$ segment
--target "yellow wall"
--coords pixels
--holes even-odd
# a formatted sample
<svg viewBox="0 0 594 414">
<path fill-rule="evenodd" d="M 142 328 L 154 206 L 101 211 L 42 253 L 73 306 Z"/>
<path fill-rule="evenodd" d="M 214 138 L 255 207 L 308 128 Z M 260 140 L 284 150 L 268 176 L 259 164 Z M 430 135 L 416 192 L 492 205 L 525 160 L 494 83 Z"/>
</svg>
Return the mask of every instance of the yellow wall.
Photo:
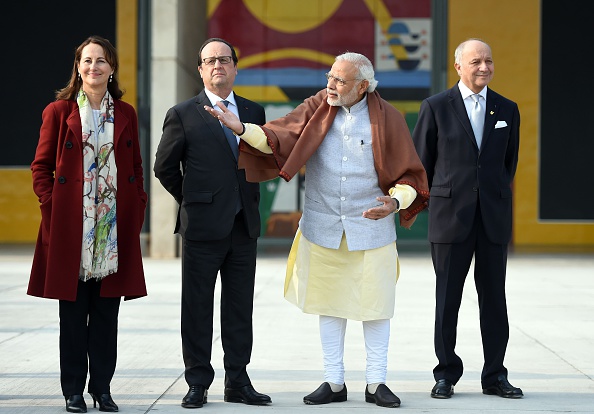
<svg viewBox="0 0 594 414">
<path fill-rule="evenodd" d="M 33 192 L 32 185 L 31 170 L 23 168 L 1 168 L 0 174 L 0 243 L 19 243 L 35 241 L 37 234 L 41 217 L 37 198 Z"/>
<path fill-rule="evenodd" d="M 459 78 L 453 67 L 454 62 L 453 55 L 456 46 L 462 41 L 470 37 L 478 37 L 490 44 L 495 62 L 495 77 L 489 85 L 495 90 L 518 103 L 521 115 L 521 141 L 518 168 L 514 185 L 514 228 L 513 243 L 518 248 L 529 248 L 533 246 L 562 246 L 566 247 L 579 246 L 594 246 L 594 224 L 544 223 L 538 221 L 539 118 L 540 90 L 540 0 L 480 0 L 451 0 L 449 4 L 448 75 L 449 84 L 453 85 Z"/>
<path fill-rule="evenodd" d="M 122 99 L 136 108 L 137 102 L 137 66 L 138 22 L 138 5 L 137 0 L 118 0 L 116 7 L 116 45 L 120 62 L 119 79 L 121 88 L 125 90 L 125 94 Z"/>
</svg>

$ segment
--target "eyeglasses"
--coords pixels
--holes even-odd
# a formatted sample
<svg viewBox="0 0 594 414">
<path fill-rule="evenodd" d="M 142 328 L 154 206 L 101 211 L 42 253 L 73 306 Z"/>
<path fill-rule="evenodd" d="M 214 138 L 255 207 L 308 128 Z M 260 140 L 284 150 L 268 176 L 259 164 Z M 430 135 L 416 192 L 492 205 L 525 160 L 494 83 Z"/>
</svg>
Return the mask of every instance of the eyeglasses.
<svg viewBox="0 0 594 414">
<path fill-rule="evenodd" d="M 202 62 L 206 65 L 210 66 L 215 64 L 217 60 L 222 64 L 227 64 L 231 63 L 232 59 L 232 56 L 221 56 L 219 57 L 209 57 L 202 59 Z"/>
<path fill-rule="evenodd" d="M 328 81 L 333 80 L 340 86 L 345 86 L 348 82 L 356 80 L 359 81 L 364 80 L 358 78 L 347 80 L 337 77 L 329 73 L 325 73 L 325 75 Z"/>
</svg>

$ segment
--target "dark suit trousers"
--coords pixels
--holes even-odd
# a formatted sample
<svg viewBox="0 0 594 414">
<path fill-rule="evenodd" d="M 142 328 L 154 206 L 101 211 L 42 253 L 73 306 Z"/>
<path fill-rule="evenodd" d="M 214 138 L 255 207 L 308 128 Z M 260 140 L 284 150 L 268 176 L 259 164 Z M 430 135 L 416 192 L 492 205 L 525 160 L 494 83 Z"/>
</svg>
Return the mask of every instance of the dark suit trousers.
<svg viewBox="0 0 594 414">
<path fill-rule="evenodd" d="M 101 282 L 93 280 L 82 283 L 79 279 L 76 302 L 59 300 L 60 332 L 59 346 L 60 350 L 60 363 L 62 391 L 64 396 L 77 395 L 83 395 L 88 370 L 89 374 L 88 391 L 96 394 L 110 393 L 110 383 L 115 371 L 117 355 L 117 338 L 119 306 L 121 301 L 121 297 L 111 298 L 100 297 Z"/>
<path fill-rule="evenodd" d="M 249 238 L 244 221 L 242 209 L 236 216 L 232 233 L 222 240 L 201 241 L 183 240 L 181 328 L 183 355 L 185 366 L 185 377 L 188 385 L 202 385 L 209 388 L 214 378 L 214 370 L 211 364 L 211 354 L 212 350 L 214 294 L 217 275 L 220 270 L 221 284 L 220 318 L 221 324 L 221 337 L 224 354 L 225 386 L 235 388 L 250 384 L 246 368 L 250 361 L 253 341 L 252 319 L 257 239 Z"/>
<path fill-rule="evenodd" d="M 481 376 L 481 381 L 483 388 L 494 384 L 500 374 L 508 375 L 503 363 L 509 336 L 509 329 L 506 304 L 505 285 L 507 254 L 507 245 L 495 244 L 490 241 L 485 233 L 479 208 L 478 206 L 472 231 L 465 242 L 450 244 L 431 243 L 431 248 L 434 267 L 436 275 L 436 304 L 434 342 L 436 355 L 439 362 L 433 371 L 435 380 L 448 379 L 455 384 L 463 374 L 463 364 L 461 359 L 455 352 L 458 316 L 465 281 L 474 255 L 475 264 L 474 271 L 475 286 L 477 291 L 480 314 L 480 326 L 483 346 L 484 364 Z"/>
</svg>

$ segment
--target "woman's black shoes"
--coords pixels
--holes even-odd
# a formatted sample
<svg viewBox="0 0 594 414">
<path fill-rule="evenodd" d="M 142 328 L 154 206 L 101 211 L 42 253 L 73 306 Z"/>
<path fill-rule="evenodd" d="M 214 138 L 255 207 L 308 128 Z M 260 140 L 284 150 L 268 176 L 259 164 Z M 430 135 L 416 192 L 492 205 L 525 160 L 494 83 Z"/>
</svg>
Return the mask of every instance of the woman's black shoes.
<svg viewBox="0 0 594 414">
<path fill-rule="evenodd" d="M 87 413 L 87 408 L 86 404 L 82 395 L 73 395 L 65 397 L 66 403 L 66 411 L 74 413 Z"/>
<path fill-rule="evenodd" d="M 94 408 L 98 402 L 99 404 L 99 411 L 108 412 L 118 412 L 119 408 L 118 407 L 113 400 L 110 394 L 98 394 L 90 393 L 93 399 Z"/>
</svg>

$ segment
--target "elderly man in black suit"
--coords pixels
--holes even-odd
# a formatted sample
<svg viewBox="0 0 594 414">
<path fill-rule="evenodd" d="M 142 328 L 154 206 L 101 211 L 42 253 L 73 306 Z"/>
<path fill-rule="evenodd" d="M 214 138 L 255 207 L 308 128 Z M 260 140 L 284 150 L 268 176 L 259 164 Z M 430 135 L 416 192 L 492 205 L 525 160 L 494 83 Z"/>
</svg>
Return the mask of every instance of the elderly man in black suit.
<svg viewBox="0 0 594 414">
<path fill-rule="evenodd" d="M 503 366 L 509 335 L 505 289 L 507 246 L 511 238 L 512 218 L 512 184 L 518 160 L 520 115 L 517 104 L 496 93 L 487 86 L 493 76 L 494 66 L 490 47 L 480 39 L 468 39 L 455 49 L 455 67 L 461 80 L 450 89 L 426 99 L 422 103 L 417 124 L 413 133 L 413 139 L 428 176 L 430 191 L 428 234 L 436 277 L 435 348 L 438 363 L 433 372 L 436 383 L 431 392 L 433 398 L 450 398 L 463 372 L 463 362 L 455 352 L 458 315 L 465 280 L 474 255 L 474 276 L 480 312 L 480 326 L 483 346 L 484 362 L 481 378 L 483 393 L 509 398 L 519 398 L 523 396 L 521 389 L 512 386 L 507 379 L 507 369 Z"/>
<path fill-rule="evenodd" d="M 213 307 L 215 283 L 219 272 L 221 276 L 221 333 L 224 352 L 225 386 L 224 401 L 256 405 L 271 404 L 270 397 L 255 391 L 245 368 L 250 361 L 253 340 L 252 318 L 257 239 L 260 234 L 259 197 L 259 184 L 246 182 L 244 170 L 237 169 L 238 138 L 218 121 L 205 111 L 204 105 L 216 107 L 216 102 L 222 101 L 243 121 L 261 125 L 265 123 L 265 113 L 262 106 L 234 94 L 233 87 L 237 71 L 237 56 L 233 46 L 223 39 L 210 38 L 201 46 L 198 69 L 205 87 L 198 95 L 171 108 L 166 114 L 161 141 L 157 149 L 154 171 L 163 186 L 180 204 L 175 232 L 180 234 L 183 240 L 182 263 L 182 296 L 181 329 L 185 377 L 190 389 L 180 404 L 186 408 L 201 408 L 207 401 L 207 391 L 214 378 L 214 370 L 210 362 L 213 331 Z"/>
</svg>

